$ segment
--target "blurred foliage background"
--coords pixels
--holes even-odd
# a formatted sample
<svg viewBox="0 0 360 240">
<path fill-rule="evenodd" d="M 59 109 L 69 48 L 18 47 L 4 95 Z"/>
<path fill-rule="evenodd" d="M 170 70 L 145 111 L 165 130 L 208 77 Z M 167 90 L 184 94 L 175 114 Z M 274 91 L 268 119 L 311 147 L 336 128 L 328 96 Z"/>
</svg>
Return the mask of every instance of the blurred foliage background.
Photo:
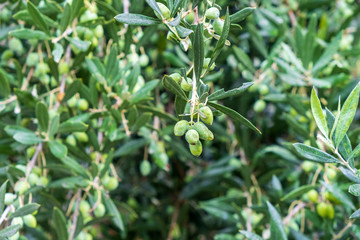
<svg viewBox="0 0 360 240">
<path fill-rule="evenodd" d="M 71 17 L 65 15 L 66 4 L 62 1 L 31 1 L 45 18 L 48 28 L 40 29 L 29 16 L 29 9 L 24 1 L 2 1 L 0 5 L 1 16 L 0 45 L 1 59 L 0 74 L 0 181 L 9 180 L 6 192 L 12 192 L 17 181 L 28 174 L 23 169 L 32 158 L 33 145 L 39 145 L 32 135 L 14 136 L 25 128 L 38 133 L 35 107 L 39 98 L 45 102 L 50 119 L 58 118 L 61 127 L 48 136 L 49 145 L 43 144 L 39 160 L 35 165 L 41 169 L 38 177 L 45 177 L 48 182 L 32 186 L 23 200 L 41 204 L 35 219 L 38 224 L 36 228 L 25 227 L 21 231 L 21 239 L 60 239 L 54 209 L 61 209 L 66 226 L 71 226 L 73 216 L 68 209 L 77 192 L 86 190 L 90 180 L 84 180 L 81 168 L 94 177 L 105 165 L 106 174 L 119 180 L 118 187 L 111 191 L 101 191 L 113 201 L 106 204 L 106 215 L 100 218 L 92 217 L 76 227 L 77 240 L 83 234 L 94 239 L 215 239 L 219 240 L 246 239 L 283 239 L 282 235 L 275 237 L 272 228 L 276 219 L 283 223 L 288 239 L 360 239 L 360 229 L 355 220 L 348 220 L 351 214 L 359 205 L 359 199 L 347 193 L 349 183 L 335 165 L 306 163 L 296 152 L 291 144 L 298 142 L 320 147 L 315 122 L 311 114 L 309 97 L 313 86 L 317 87 L 322 105 L 336 112 L 340 95 L 342 103 L 359 80 L 360 27 L 360 2 L 356 0 L 300 0 L 216 1 L 224 15 L 228 6 L 230 15 L 246 7 L 255 7 L 255 11 L 237 26 L 231 27 L 228 39 L 232 45 L 224 48 L 216 62 L 216 67 L 204 80 L 212 91 L 223 88 L 227 90 L 248 82 L 254 82 L 254 86 L 240 96 L 226 99 L 221 102 L 246 117 L 263 133 L 258 134 L 218 113 L 211 128 L 215 137 L 214 141 L 204 143 L 203 154 L 198 158 L 192 156 L 183 140 L 173 135 L 173 126 L 176 122 L 173 98 L 161 85 L 153 81 L 189 65 L 192 58 L 177 45 L 167 40 L 167 29 L 161 25 L 145 27 L 125 27 L 113 20 L 114 16 L 125 11 L 154 17 L 153 11 L 144 0 L 131 0 L 128 9 L 122 0 L 69 1 Z M 315 188 L 319 196 L 315 202 L 330 202 L 335 210 L 335 217 L 322 218 L 316 211 L 316 205 L 306 193 Z M 348 135 L 354 148 L 360 142 L 358 112 Z M 111 82 L 117 73 L 129 83 L 126 90 Z M 99 193 L 94 189 L 87 192 L 87 199 L 93 206 Z M 205 1 L 185 1 L 183 5 L 190 8 L 193 2 L 200 2 L 199 12 L 203 11 Z M 292 196 L 286 195 L 303 185 L 314 185 Z M 327 195 L 332 191 L 340 192 L 342 199 L 331 200 Z M 278 219 L 271 212 L 267 202 L 275 206 L 279 214 Z M 72 131 L 86 132 L 85 141 L 79 135 L 74 139 Z M 38 33 L 18 32 L 23 28 L 42 30 Z M 217 40 L 207 40 L 207 55 Z M 40 58 L 27 60 L 30 52 L 37 52 Z M 66 154 L 56 148 L 59 140 L 66 149 Z M 111 221 L 116 210 L 122 222 Z M 148 92 L 138 92 L 145 86 L 150 87 Z M 50 30 L 51 39 L 45 36 L 46 29 Z M 61 33 L 73 30 L 66 38 Z M 82 99 L 86 100 L 85 106 L 77 103 Z M 40 67 L 46 62 L 48 69 Z M 117 110 L 110 110 L 116 104 Z M 331 190 L 324 186 L 330 184 Z"/>
</svg>

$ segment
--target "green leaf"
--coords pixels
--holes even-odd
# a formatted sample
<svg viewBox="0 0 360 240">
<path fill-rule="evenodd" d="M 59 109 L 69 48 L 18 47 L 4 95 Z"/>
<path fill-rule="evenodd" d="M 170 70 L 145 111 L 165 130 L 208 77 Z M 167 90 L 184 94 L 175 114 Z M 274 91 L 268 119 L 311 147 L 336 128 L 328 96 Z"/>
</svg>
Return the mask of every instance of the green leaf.
<svg viewBox="0 0 360 240">
<path fill-rule="evenodd" d="M 354 185 L 350 185 L 348 189 L 349 193 L 350 193 L 355 196 L 359 197 L 360 195 L 360 184 L 352 184 Z"/>
<path fill-rule="evenodd" d="M 174 100 L 175 107 L 175 111 L 177 116 L 178 116 L 184 113 L 186 107 L 187 101 L 180 97 L 176 96 L 175 97 L 175 102 Z"/>
<path fill-rule="evenodd" d="M 358 144 L 355 148 L 350 154 L 348 158 L 348 159 L 355 158 L 359 156 L 360 156 L 360 144 Z"/>
<path fill-rule="evenodd" d="M 60 123 L 59 122 L 59 115 L 57 114 L 51 119 L 49 129 L 48 133 L 49 131 L 49 136 L 52 136 L 57 133 L 57 132 L 59 128 Z"/>
<path fill-rule="evenodd" d="M 346 194 L 341 191 L 335 184 L 328 184 L 322 181 L 321 180 L 321 184 L 326 188 L 326 190 L 333 194 L 336 198 L 342 202 L 344 207 L 352 209 L 352 210 L 356 208 L 355 207 L 353 203 Z"/>
<path fill-rule="evenodd" d="M 261 134 L 261 132 L 248 120 L 238 113 L 232 109 L 226 107 L 215 103 L 213 102 L 208 102 L 208 106 L 209 105 L 220 111 L 228 116 L 234 120 L 241 123 L 246 126 L 255 131 L 256 131 Z"/>
<path fill-rule="evenodd" d="M 251 240 L 263 240 L 263 238 L 256 234 L 248 231 L 242 230 L 238 231 L 248 239 Z"/>
<path fill-rule="evenodd" d="M 139 139 L 128 141 L 119 148 L 114 152 L 114 157 L 119 157 L 127 155 L 134 152 L 140 148 L 141 148 L 147 144 L 148 144 L 149 141 L 150 140 L 142 138 L 144 139 Z"/>
<path fill-rule="evenodd" d="M 115 18 L 118 22 L 131 25 L 140 25 L 144 26 L 157 25 L 161 23 L 162 22 L 154 18 L 138 14 L 124 13 L 123 14 L 119 14 L 115 16 Z"/>
<path fill-rule="evenodd" d="M 179 85 L 179 84 L 175 82 L 172 78 L 166 75 L 165 75 L 162 80 L 162 83 L 164 87 L 177 96 L 178 96 L 184 100 L 186 101 L 188 100 L 187 97 L 185 93 Z"/>
<path fill-rule="evenodd" d="M 4 200 L 6 191 L 7 181 L 6 181 L 1 185 L 0 190 L 0 212 L 3 212 L 5 204 L 4 205 Z"/>
<path fill-rule="evenodd" d="M 233 50 L 235 54 L 235 55 L 242 65 L 244 65 L 244 67 L 252 73 L 254 74 L 256 70 L 255 69 L 251 59 L 249 57 L 242 49 L 235 46 L 234 45 Z"/>
<path fill-rule="evenodd" d="M 224 89 L 220 89 L 214 92 L 208 96 L 208 100 L 211 101 L 218 100 L 234 96 L 238 96 L 254 84 L 253 82 L 247 82 L 249 83 L 245 83 L 241 86 L 237 88 L 235 88 L 225 92 Z"/>
<path fill-rule="evenodd" d="M 52 140 L 48 142 L 51 153 L 54 155 L 54 156 L 60 159 L 66 157 L 67 155 L 67 147 L 63 144 L 55 140 Z"/>
<path fill-rule="evenodd" d="M 315 189 L 319 186 L 317 185 L 303 185 L 303 186 L 296 188 L 284 196 L 281 200 L 284 201 L 291 199 L 293 199 L 303 195 L 304 194 L 313 189 Z"/>
<path fill-rule="evenodd" d="M 2 69 L 0 69 L 0 87 L 1 91 L 0 92 L 0 96 L 2 96 L 6 98 L 9 96 L 11 91 L 10 90 L 10 86 L 8 78 L 5 72 L 2 71 Z"/>
<path fill-rule="evenodd" d="M 19 29 L 9 32 L 9 35 L 20 39 L 32 39 L 45 40 L 49 39 L 49 36 L 42 31 L 35 30 L 24 28 L 23 29 Z"/>
<path fill-rule="evenodd" d="M 57 64 L 59 62 L 64 52 L 64 50 L 61 44 L 57 43 L 54 46 L 54 48 L 52 52 L 53 58 L 54 56 L 54 60 Z"/>
<path fill-rule="evenodd" d="M 316 161 L 314 162 L 331 163 L 340 163 L 340 161 L 331 155 L 325 152 L 310 146 L 304 144 L 298 143 L 293 144 L 293 145 L 299 154 L 303 157 L 309 160 Z"/>
<path fill-rule="evenodd" d="M 324 52 L 316 63 L 312 69 L 312 72 L 315 73 L 322 69 L 323 68 L 328 65 L 328 64 L 333 58 L 339 47 L 341 38 L 342 38 L 342 32 L 339 32 L 338 34 L 330 44 L 326 47 Z"/>
<path fill-rule="evenodd" d="M 48 130 L 49 120 L 48 108 L 47 107 L 44 103 L 39 101 L 36 105 L 35 112 L 36 113 L 36 117 L 38 120 L 38 124 L 40 129 L 45 132 Z"/>
<path fill-rule="evenodd" d="M 54 223 L 55 229 L 57 235 L 57 239 L 60 240 L 66 240 L 68 239 L 67 224 L 66 224 L 67 222 L 65 217 L 62 211 L 56 207 L 55 206 L 53 211 L 52 218 L 52 219 Z"/>
<path fill-rule="evenodd" d="M 45 21 L 43 17 L 43 14 L 36 8 L 32 2 L 28 1 L 27 2 L 27 9 L 31 17 L 34 22 L 35 25 L 41 30 L 50 36 L 51 35 L 49 29 L 49 28 Z"/>
<path fill-rule="evenodd" d="M 78 49 L 83 52 L 87 51 L 89 47 L 91 44 L 91 42 L 89 41 L 85 41 L 78 39 L 69 37 L 65 38 L 73 45 Z"/>
<path fill-rule="evenodd" d="M 184 0 L 175 0 L 173 7 L 171 11 L 171 17 L 173 17 L 179 9 L 180 7 L 184 2 Z"/>
<path fill-rule="evenodd" d="M 88 175 L 86 171 L 83 166 L 82 166 L 75 160 L 69 157 L 65 157 L 60 159 L 59 159 L 63 164 L 72 170 L 76 173 L 77 173 L 82 176 L 86 178 L 88 177 Z"/>
<path fill-rule="evenodd" d="M 229 10 L 228 8 L 225 17 L 224 25 L 223 30 L 219 39 L 211 56 L 211 60 L 208 66 L 208 68 L 206 72 L 208 72 L 210 67 L 211 67 L 217 58 L 220 54 L 221 51 L 225 45 L 230 29 L 230 23 Z"/>
<path fill-rule="evenodd" d="M 359 101 L 360 85 L 360 84 L 357 84 L 357 85 L 350 94 L 342 107 L 337 125 L 336 124 L 335 135 L 335 144 L 337 148 L 345 136 L 352 122 L 356 112 Z"/>
<path fill-rule="evenodd" d="M 327 138 L 329 137 L 329 131 L 327 121 L 322 109 L 320 101 L 316 93 L 315 87 L 314 89 L 313 87 L 311 94 L 311 107 L 312 113 L 314 117 L 316 123 L 319 129 L 323 135 Z"/>
<path fill-rule="evenodd" d="M 204 43 L 203 30 L 203 26 L 202 24 L 198 24 L 195 31 L 193 47 L 194 57 L 194 71 L 197 82 L 200 79 L 203 67 L 204 57 Z"/>
<path fill-rule="evenodd" d="M 76 80 L 70 84 L 70 85 L 66 90 L 65 95 L 62 101 L 64 102 L 68 100 L 78 92 L 80 91 L 81 87 L 81 81 L 77 80 Z"/>
<path fill-rule="evenodd" d="M 66 133 L 79 132 L 83 132 L 87 130 L 88 127 L 89 126 L 84 123 L 80 121 L 74 121 L 68 120 L 67 122 L 61 123 L 59 129 L 58 128 L 59 133 Z"/>
<path fill-rule="evenodd" d="M 286 240 L 287 240 L 287 236 L 285 232 L 284 226 L 282 220 L 282 219 L 275 207 L 269 202 L 267 201 L 268 210 L 270 214 L 271 220 L 271 229 L 270 227 L 271 233 L 271 239 L 276 239 L 281 240 L 279 239 Z"/>
<path fill-rule="evenodd" d="M 159 80 L 152 80 L 148 82 L 140 89 L 131 96 L 130 104 L 135 104 L 144 99 L 145 98 L 147 98 L 149 93 L 150 92 L 159 84 Z"/>
<path fill-rule="evenodd" d="M 248 7 L 245 8 L 235 13 L 230 16 L 231 23 L 237 23 L 243 20 L 254 12 L 256 8 Z"/>
<path fill-rule="evenodd" d="M 0 231 L 0 239 L 6 239 L 14 235 L 18 232 L 21 227 L 19 224 L 15 224 L 17 225 L 12 225 L 8 227 L 7 227 Z"/>
<path fill-rule="evenodd" d="M 40 206 L 39 204 L 35 203 L 29 203 L 31 204 L 27 204 L 22 207 L 18 208 L 14 213 L 10 215 L 9 219 L 17 217 L 21 217 L 26 215 L 31 214 L 38 210 L 38 209 Z"/>
<path fill-rule="evenodd" d="M 111 214 L 112 215 L 114 224 L 122 231 L 126 230 L 125 229 L 124 223 L 121 215 L 116 206 L 112 200 L 112 199 L 108 197 L 105 193 L 102 193 L 102 200 L 103 200 L 107 210 L 107 212 Z"/>
<path fill-rule="evenodd" d="M 354 211 L 350 217 L 350 219 L 359 219 L 360 217 L 360 209 L 356 210 L 355 213 Z"/>
<path fill-rule="evenodd" d="M 60 28 L 61 32 L 64 32 L 67 28 L 67 27 L 71 21 L 70 22 L 71 18 L 71 8 L 69 4 L 70 3 L 66 3 L 65 7 L 62 14 L 60 24 Z"/>
<path fill-rule="evenodd" d="M 75 0 L 77 1 L 72 1 L 71 8 L 71 21 L 69 22 L 72 22 L 75 18 L 79 16 L 82 11 L 81 10 L 84 6 L 84 0 Z"/>
<path fill-rule="evenodd" d="M 18 142 L 27 145 L 33 145 L 38 143 L 44 140 L 40 138 L 33 132 L 18 132 L 12 137 Z"/>
<path fill-rule="evenodd" d="M 152 0 L 146 0 L 146 1 L 151 8 L 155 11 L 162 17 L 163 17 L 163 16 L 156 1 Z"/>
</svg>

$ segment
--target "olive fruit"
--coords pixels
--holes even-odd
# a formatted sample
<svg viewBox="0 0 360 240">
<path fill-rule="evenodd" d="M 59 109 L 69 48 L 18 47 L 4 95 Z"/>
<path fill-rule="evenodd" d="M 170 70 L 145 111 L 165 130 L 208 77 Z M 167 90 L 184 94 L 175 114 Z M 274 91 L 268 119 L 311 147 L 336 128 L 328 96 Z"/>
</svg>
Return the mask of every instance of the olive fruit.
<svg viewBox="0 0 360 240">
<path fill-rule="evenodd" d="M 215 20 L 213 24 L 213 28 L 215 32 L 215 33 L 220 34 L 222 33 L 224 25 L 224 20 L 223 20 L 219 18 Z"/>
<path fill-rule="evenodd" d="M 199 109 L 200 115 L 200 119 L 205 123 L 209 125 L 212 125 L 213 121 L 213 115 L 212 111 L 208 106 L 204 106 Z"/>
<path fill-rule="evenodd" d="M 164 19 L 169 19 L 171 15 L 171 13 L 167 6 L 166 6 L 163 4 L 159 2 L 157 2 L 157 4 L 159 8 Z M 159 14 L 159 13 L 155 11 L 155 15 L 160 19 L 162 19 L 162 18 Z"/>
<path fill-rule="evenodd" d="M 334 209 L 332 205 L 328 203 L 322 202 L 318 204 L 316 208 L 317 212 L 321 217 L 326 218 L 333 219 L 334 217 Z"/>
<path fill-rule="evenodd" d="M 88 109 L 89 105 L 87 101 L 88 100 L 83 99 L 79 99 L 77 102 L 76 107 L 77 105 L 77 108 L 83 111 L 86 111 Z"/>
<path fill-rule="evenodd" d="M 206 69 L 208 68 L 211 61 L 211 58 L 205 58 L 203 64 L 203 68 Z M 215 66 L 216 66 L 214 62 L 209 69 L 210 71 L 214 70 Z"/>
<path fill-rule="evenodd" d="M 27 214 L 29 215 L 25 215 L 23 218 L 23 222 L 24 220 L 25 225 L 31 228 L 36 228 L 37 222 L 36 218 L 31 214 Z"/>
<path fill-rule="evenodd" d="M 75 132 L 74 135 L 77 140 L 81 142 L 88 142 L 88 135 L 84 132 Z"/>
<path fill-rule="evenodd" d="M 22 54 L 24 50 L 22 42 L 18 39 L 16 38 L 12 38 L 9 42 L 9 48 L 15 52 L 20 55 L 21 54 Z"/>
<path fill-rule="evenodd" d="M 259 93 L 262 95 L 267 95 L 269 93 L 269 89 L 267 85 L 263 84 L 261 84 L 258 89 Z"/>
<path fill-rule="evenodd" d="M 99 38 L 102 38 L 104 33 L 103 27 L 101 25 L 97 25 L 94 31 L 94 35 Z"/>
<path fill-rule="evenodd" d="M 49 181 L 47 177 L 43 176 L 42 175 L 39 179 L 38 183 L 36 184 L 39 186 L 43 186 L 43 187 L 47 186 L 47 185 Z"/>
<path fill-rule="evenodd" d="M 1 60 L 4 61 L 6 61 L 13 57 L 13 53 L 12 50 L 8 49 L 6 50 L 5 50 L 1 56 Z"/>
<path fill-rule="evenodd" d="M 58 67 L 59 69 L 59 73 L 60 75 L 65 74 L 69 72 L 69 66 L 67 62 L 61 62 Z"/>
<path fill-rule="evenodd" d="M 39 60 L 39 55 L 37 53 L 33 52 L 31 53 L 29 53 L 26 59 L 26 63 L 29 67 L 33 67 L 37 65 Z"/>
<path fill-rule="evenodd" d="M 190 13 L 186 15 L 185 19 L 187 23 L 192 24 L 194 20 L 195 16 L 195 14 L 192 10 L 191 12 L 188 12 Z"/>
<path fill-rule="evenodd" d="M 312 189 L 313 190 L 310 190 L 307 194 L 308 197 L 311 202 L 316 203 L 317 203 L 318 199 L 318 192 L 316 190 Z"/>
<path fill-rule="evenodd" d="M 326 199 L 335 204 L 339 204 L 343 203 L 330 192 L 325 192 L 324 195 L 325 199 Z"/>
<path fill-rule="evenodd" d="M 83 216 L 87 216 L 88 215 L 91 208 L 90 204 L 85 200 L 81 200 L 79 206 L 80 211 Z"/>
<path fill-rule="evenodd" d="M 200 156 L 202 152 L 202 145 L 200 141 L 197 141 L 195 145 L 189 144 L 190 152 L 195 156 Z"/>
<path fill-rule="evenodd" d="M 36 150 L 35 147 L 29 147 L 28 149 L 27 147 L 26 154 L 27 152 L 27 157 L 30 158 L 32 158 L 35 153 Z"/>
<path fill-rule="evenodd" d="M 20 233 L 18 230 L 15 234 L 10 237 L 6 238 L 9 240 L 18 240 L 20 237 Z"/>
<path fill-rule="evenodd" d="M 75 96 L 71 97 L 67 102 L 67 105 L 71 108 L 72 108 L 76 107 L 77 103 L 77 98 Z"/>
<path fill-rule="evenodd" d="M 37 77 L 39 77 L 48 73 L 49 73 L 50 69 L 48 65 L 49 64 L 43 63 L 41 63 L 41 62 L 37 64 L 35 70 L 34 75 Z"/>
<path fill-rule="evenodd" d="M 325 173 L 329 181 L 334 181 L 336 179 L 337 173 L 333 168 L 327 168 L 326 173 Z"/>
<path fill-rule="evenodd" d="M 186 79 L 188 80 L 182 79 L 181 83 L 181 87 L 184 91 L 188 92 L 191 91 L 193 86 L 192 85 L 192 79 L 188 78 Z"/>
<path fill-rule="evenodd" d="M 11 221 L 11 225 L 18 225 L 16 224 L 20 225 L 21 229 L 23 226 L 24 222 L 22 218 L 20 217 L 16 217 L 12 219 L 14 220 Z"/>
<path fill-rule="evenodd" d="M 208 129 L 204 123 L 200 122 L 196 122 L 194 125 L 194 129 L 198 132 L 200 139 L 201 139 L 205 140 L 210 141 L 214 139 L 214 136 L 212 132 Z"/>
<path fill-rule="evenodd" d="M 149 63 L 149 57 L 146 55 L 144 54 L 140 56 L 139 59 L 139 63 L 141 67 L 144 67 L 148 65 Z"/>
<path fill-rule="evenodd" d="M 25 180 L 22 180 L 18 181 L 15 185 L 15 189 L 14 187 L 15 193 L 16 191 L 19 195 L 23 195 L 29 188 L 29 185 Z"/>
<path fill-rule="evenodd" d="M 66 143 L 70 145 L 75 147 L 76 145 L 76 140 L 74 136 L 75 135 L 68 135 L 66 139 Z"/>
<path fill-rule="evenodd" d="M 94 211 L 94 213 L 95 217 L 99 218 L 104 216 L 106 211 L 105 206 L 101 203 L 97 205 Z"/>
<path fill-rule="evenodd" d="M 189 124 L 188 121 L 184 120 L 180 120 L 182 121 L 179 121 L 175 124 L 174 129 L 174 135 L 177 136 L 182 136 L 187 132 L 189 128 Z"/>
<path fill-rule="evenodd" d="M 148 176 L 150 174 L 151 170 L 151 165 L 149 161 L 147 160 L 143 160 L 140 165 L 140 171 L 143 176 Z"/>
<path fill-rule="evenodd" d="M 105 176 L 102 180 L 103 184 L 106 189 L 110 191 L 115 190 L 118 186 L 118 180 L 114 177 Z"/>
<path fill-rule="evenodd" d="M 313 162 L 309 161 L 304 161 L 301 165 L 302 169 L 307 173 L 312 171 L 314 169 L 315 165 Z"/>
<path fill-rule="evenodd" d="M 219 18 L 220 14 L 220 13 L 219 9 L 215 7 L 213 7 L 209 8 L 205 13 L 205 16 L 207 19 L 214 20 Z"/>
<path fill-rule="evenodd" d="M 4 199 L 4 203 L 5 205 L 9 205 L 13 203 L 16 198 L 16 195 L 11 193 L 5 193 Z"/>
<path fill-rule="evenodd" d="M 28 182 L 31 184 L 29 185 L 36 185 L 39 180 L 39 178 L 36 174 L 32 173 L 31 172 L 28 178 Z"/>
<path fill-rule="evenodd" d="M 12 15 L 10 10 L 6 8 L 3 8 L 0 15 L 2 16 L 0 17 L 2 21 L 3 20 L 5 22 L 9 21 Z"/>
<path fill-rule="evenodd" d="M 182 78 L 180 74 L 178 73 L 174 73 L 168 76 L 170 77 L 176 82 L 179 84 L 181 83 Z"/>
<path fill-rule="evenodd" d="M 260 99 L 256 101 L 253 107 L 254 111 L 258 113 L 264 111 L 264 110 L 266 107 L 266 102 L 264 100 Z"/>
<path fill-rule="evenodd" d="M 196 145 L 196 144 L 199 140 L 199 135 L 197 131 L 193 129 L 191 129 L 186 132 L 185 138 L 188 143 L 192 145 Z"/>
</svg>

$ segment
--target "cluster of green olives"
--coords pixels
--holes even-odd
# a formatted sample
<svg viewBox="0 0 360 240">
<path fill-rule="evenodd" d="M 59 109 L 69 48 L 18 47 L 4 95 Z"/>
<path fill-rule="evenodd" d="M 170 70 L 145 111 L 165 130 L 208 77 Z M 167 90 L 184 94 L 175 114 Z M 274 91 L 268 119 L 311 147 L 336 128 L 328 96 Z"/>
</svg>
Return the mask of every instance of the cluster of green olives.
<svg viewBox="0 0 360 240">
<path fill-rule="evenodd" d="M 266 103 L 263 99 L 263 97 L 270 93 L 269 88 L 266 84 L 255 84 L 248 90 L 251 92 L 258 92 L 260 96 L 260 99 L 259 99 L 254 103 L 253 108 L 254 112 L 259 113 L 263 112 L 264 111 L 266 107 Z"/>
<path fill-rule="evenodd" d="M 185 139 L 189 144 L 190 152 L 195 156 L 200 156 L 202 152 L 202 144 L 200 139 L 210 141 L 214 139 L 214 135 L 207 127 L 204 123 L 209 124 L 207 125 L 212 125 L 213 119 L 213 114 L 211 110 L 208 106 L 200 106 L 196 114 L 203 122 L 199 121 L 195 122 L 190 122 L 183 120 L 177 122 L 174 128 L 174 134 L 177 136 L 181 136 L 185 135 Z"/>
</svg>

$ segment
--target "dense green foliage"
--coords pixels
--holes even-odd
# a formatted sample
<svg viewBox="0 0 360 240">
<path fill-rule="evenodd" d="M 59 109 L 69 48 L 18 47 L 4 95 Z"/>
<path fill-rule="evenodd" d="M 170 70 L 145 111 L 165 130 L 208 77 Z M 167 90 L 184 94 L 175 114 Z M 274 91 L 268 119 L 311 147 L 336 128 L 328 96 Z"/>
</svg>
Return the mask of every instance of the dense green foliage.
<svg viewBox="0 0 360 240">
<path fill-rule="evenodd" d="M 223 240 L 258 239 L 360 239 L 359 217 L 360 176 L 359 171 L 360 144 L 359 105 L 360 3 L 356 0 L 259 0 L 255 1 L 197 0 L 47 0 L 0 0 L 0 239 L 78 239 L 210 239 Z"/>
</svg>

